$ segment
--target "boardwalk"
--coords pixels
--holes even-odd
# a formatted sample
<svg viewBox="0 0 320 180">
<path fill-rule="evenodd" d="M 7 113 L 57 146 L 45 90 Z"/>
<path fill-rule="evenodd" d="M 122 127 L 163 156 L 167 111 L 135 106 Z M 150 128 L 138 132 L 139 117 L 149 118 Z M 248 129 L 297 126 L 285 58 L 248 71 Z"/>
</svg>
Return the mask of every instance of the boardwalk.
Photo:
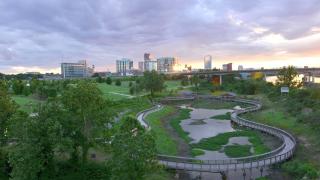
<svg viewBox="0 0 320 180">
<path fill-rule="evenodd" d="M 254 129 L 274 136 L 280 139 L 282 143 L 280 147 L 279 147 L 274 150 L 264 154 L 259 155 L 240 158 L 216 159 L 201 160 L 194 158 L 171 156 L 162 155 L 158 155 L 159 162 L 164 165 L 168 168 L 180 170 L 196 171 L 203 172 L 226 172 L 232 170 L 242 170 L 256 168 L 263 168 L 270 165 L 279 163 L 284 161 L 292 157 L 296 146 L 296 142 L 294 137 L 290 134 L 278 128 L 273 127 L 266 125 L 250 121 L 243 118 L 239 117 L 240 114 L 247 113 L 260 110 L 262 106 L 260 102 L 249 100 L 241 99 L 237 99 L 221 98 L 210 96 L 200 96 L 197 98 L 203 98 L 209 100 L 211 99 L 225 101 L 232 101 L 251 105 L 251 107 L 241 110 L 237 110 L 231 113 L 231 120 L 239 125 Z M 141 112 L 137 114 L 137 118 L 141 124 L 145 127 L 150 129 L 144 118 L 150 113 L 160 110 L 162 107 L 162 105 L 157 105 L 152 108 Z"/>
</svg>

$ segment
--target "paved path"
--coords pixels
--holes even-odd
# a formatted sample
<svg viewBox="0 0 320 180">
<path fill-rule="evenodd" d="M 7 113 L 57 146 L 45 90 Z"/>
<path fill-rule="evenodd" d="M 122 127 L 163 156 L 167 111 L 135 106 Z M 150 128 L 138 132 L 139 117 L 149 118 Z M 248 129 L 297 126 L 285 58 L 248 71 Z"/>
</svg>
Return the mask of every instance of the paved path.
<svg viewBox="0 0 320 180">
<path fill-rule="evenodd" d="M 169 168 L 180 170 L 184 170 L 206 172 L 225 172 L 231 170 L 242 170 L 256 168 L 262 168 L 270 165 L 279 163 L 291 158 L 293 155 L 296 146 L 296 142 L 294 137 L 290 134 L 278 128 L 277 128 L 247 120 L 238 116 L 241 114 L 260 110 L 262 106 L 260 102 L 250 100 L 240 99 L 234 99 L 217 97 L 209 96 L 199 96 L 198 98 L 217 100 L 224 101 L 230 101 L 247 104 L 251 105 L 251 107 L 241 110 L 235 110 L 231 115 L 231 120 L 239 125 L 254 129 L 274 136 L 280 139 L 282 143 L 280 147 L 279 147 L 274 150 L 264 154 L 240 158 L 216 159 L 201 160 L 194 158 L 172 156 L 158 155 L 159 162 Z M 156 111 L 160 110 L 163 106 L 161 105 L 157 105 L 152 108 L 141 112 L 137 114 L 137 118 L 140 123 L 146 128 L 150 129 L 150 127 L 146 122 L 144 118 L 149 114 Z"/>
</svg>

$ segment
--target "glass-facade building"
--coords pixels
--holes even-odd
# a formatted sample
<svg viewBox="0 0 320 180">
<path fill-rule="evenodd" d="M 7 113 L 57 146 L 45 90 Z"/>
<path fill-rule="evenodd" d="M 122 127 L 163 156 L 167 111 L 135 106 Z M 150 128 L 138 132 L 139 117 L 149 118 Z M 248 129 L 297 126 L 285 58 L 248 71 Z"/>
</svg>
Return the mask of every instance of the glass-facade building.
<svg viewBox="0 0 320 180">
<path fill-rule="evenodd" d="M 167 72 L 172 72 L 174 71 L 174 67 L 177 63 L 177 62 L 176 58 L 172 57 L 161 57 L 163 58 L 158 58 L 157 61 L 157 71 L 162 73 Z"/>
<path fill-rule="evenodd" d="M 61 63 L 61 72 L 62 78 L 66 78 L 64 79 L 71 78 L 81 78 L 90 77 L 93 73 L 93 68 L 88 67 L 86 62 L 87 61 L 83 60 L 76 63 Z"/>
<path fill-rule="evenodd" d="M 211 55 L 208 55 L 204 56 L 204 69 L 212 69 L 212 56 Z"/>
<path fill-rule="evenodd" d="M 133 68 L 133 61 L 129 59 L 125 58 L 120 59 L 122 60 L 117 60 L 116 63 L 116 70 L 119 75 L 124 76 L 131 74 L 131 72 Z"/>
</svg>

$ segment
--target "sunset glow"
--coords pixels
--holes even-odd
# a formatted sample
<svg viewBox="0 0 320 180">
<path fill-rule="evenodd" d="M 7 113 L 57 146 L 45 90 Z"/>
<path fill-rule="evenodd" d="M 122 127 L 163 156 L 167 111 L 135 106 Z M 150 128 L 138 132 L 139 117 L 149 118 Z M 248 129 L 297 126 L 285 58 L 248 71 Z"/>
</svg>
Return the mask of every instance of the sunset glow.
<svg viewBox="0 0 320 180">
<path fill-rule="evenodd" d="M 246 68 L 276 68 L 287 65 L 316 67 L 320 67 L 320 0 L 295 0 L 261 1 L 252 0 L 244 1 L 197 0 L 185 1 L 181 0 L 173 1 L 162 0 L 150 1 L 146 0 L 128 1 L 81 1 L 77 3 L 61 0 L 46 2 L 38 0 L 12 0 L 0 2 L 0 11 L 1 18 L 0 29 L 0 72 L 7 73 L 18 73 L 30 71 L 47 72 L 59 72 L 59 64 L 64 61 L 77 61 L 85 58 L 90 64 L 94 64 L 97 71 L 115 71 L 115 59 L 126 57 L 134 60 L 134 67 L 137 68 L 138 62 L 142 60 L 144 52 L 149 52 L 156 57 L 177 56 L 181 65 L 190 65 L 194 68 L 203 68 L 203 57 L 209 53 L 213 58 L 212 67 L 221 68 L 222 64 L 230 62 L 236 67 L 241 64 Z"/>
</svg>

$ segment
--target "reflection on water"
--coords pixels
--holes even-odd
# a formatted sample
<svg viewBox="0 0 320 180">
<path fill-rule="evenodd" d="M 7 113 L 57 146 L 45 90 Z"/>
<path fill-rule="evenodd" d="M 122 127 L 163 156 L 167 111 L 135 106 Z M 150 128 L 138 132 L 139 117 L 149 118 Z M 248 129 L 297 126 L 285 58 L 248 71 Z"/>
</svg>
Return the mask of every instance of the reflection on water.
<svg viewBox="0 0 320 180">
<path fill-rule="evenodd" d="M 229 112 L 233 111 L 229 109 L 221 109 L 217 110 L 213 109 L 191 108 L 192 107 L 181 106 L 181 108 L 187 108 L 192 110 L 190 113 L 190 119 L 183 120 L 180 124 L 183 130 L 189 133 L 189 136 L 194 140 L 190 143 L 196 143 L 205 138 L 213 137 L 221 133 L 236 131 L 232 126 L 230 120 L 221 120 L 213 119 L 212 116 L 223 115 Z M 258 169 L 253 169 L 249 171 L 244 172 L 240 170 L 236 171 L 231 171 L 227 173 L 228 180 L 249 179 L 255 178 L 269 174 L 266 167 L 262 172 Z M 219 151 L 212 151 L 204 150 L 205 153 L 195 157 L 203 160 L 226 159 L 229 157 L 223 152 L 223 148 Z M 217 173 L 209 173 L 189 172 L 191 179 L 198 179 L 201 175 L 201 179 L 204 180 L 221 179 L 221 174 Z M 237 144 L 242 145 L 252 145 L 249 141 L 249 137 L 231 137 L 226 145 L 233 145 Z M 253 148 L 251 150 L 253 153 Z M 245 177 L 243 176 L 245 173 Z"/>
</svg>

